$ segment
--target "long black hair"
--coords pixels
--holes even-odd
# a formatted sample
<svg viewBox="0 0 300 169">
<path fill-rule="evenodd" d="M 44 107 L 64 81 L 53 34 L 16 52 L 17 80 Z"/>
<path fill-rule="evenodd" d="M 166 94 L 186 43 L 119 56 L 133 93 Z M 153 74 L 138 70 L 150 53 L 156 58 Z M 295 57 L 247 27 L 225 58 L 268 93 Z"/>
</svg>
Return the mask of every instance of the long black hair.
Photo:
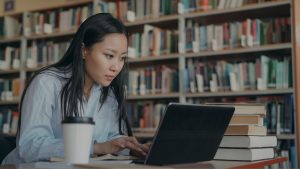
<svg viewBox="0 0 300 169">
<path fill-rule="evenodd" d="M 22 95 L 20 105 L 20 118 L 18 127 L 18 131 L 20 134 L 21 118 L 21 111 L 24 97 L 29 86 L 34 78 L 38 75 L 46 71 L 49 73 L 58 76 L 54 71 L 67 72 L 71 72 L 71 76 L 67 78 L 65 77 L 58 77 L 63 78 L 67 81 L 66 82 L 61 91 L 60 100 L 61 102 L 62 118 L 69 116 L 82 116 L 83 113 L 78 106 L 73 106 L 80 104 L 82 109 L 84 94 L 84 79 L 85 71 L 84 62 L 82 54 L 82 44 L 89 49 L 96 43 L 103 41 L 106 35 L 113 33 L 117 33 L 124 34 L 128 39 L 128 32 L 122 22 L 115 18 L 111 14 L 105 13 L 99 13 L 87 18 L 80 26 L 73 38 L 69 47 L 63 57 L 56 63 L 43 68 L 38 71 L 31 77 L 26 86 Z M 99 102 L 101 107 L 106 99 L 110 89 L 113 92 L 118 103 L 118 109 L 117 116 L 118 114 L 119 133 L 123 135 L 125 131 L 130 136 L 132 136 L 132 131 L 126 114 L 125 99 L 125 79 L 128 68 L 127 60 L 125 63 L 121 71 L 111 83 L 110 85 L 101 89 L 102 90 Z"/>
</svg>

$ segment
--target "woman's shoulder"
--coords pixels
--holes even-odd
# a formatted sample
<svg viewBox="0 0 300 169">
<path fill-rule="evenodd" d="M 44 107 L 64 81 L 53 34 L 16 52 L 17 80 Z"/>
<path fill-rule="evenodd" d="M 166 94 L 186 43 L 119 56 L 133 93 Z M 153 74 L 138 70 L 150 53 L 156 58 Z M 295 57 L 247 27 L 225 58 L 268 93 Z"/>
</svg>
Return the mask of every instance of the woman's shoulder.
<svg viewBox="0 0 300 169">
<path fill-rule="evenodd" d="M 32 86 L 41 85 L 47 88 L 49 87 L 51 88 L 56 87 L 60 87 L 66 82 L 69 77 L 70 76 L 66 73 L 58 70 L 54 68 L 50 68 L 48 69 L 43 71 L 36 75 L 32 81 Z"/>
</svg>

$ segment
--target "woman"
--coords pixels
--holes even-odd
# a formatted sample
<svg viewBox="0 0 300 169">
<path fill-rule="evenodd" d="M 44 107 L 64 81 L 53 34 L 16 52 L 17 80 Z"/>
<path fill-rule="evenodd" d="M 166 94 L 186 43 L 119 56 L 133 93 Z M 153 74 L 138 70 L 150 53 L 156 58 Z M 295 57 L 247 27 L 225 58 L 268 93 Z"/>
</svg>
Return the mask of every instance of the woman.
<svg viewBox="0 0 300 169">
<path fill-rule="evenodd" d="M 130 149 L 134 155 L 145 156 L 148 150 L 148 146 L 139 144 L 134 137 L 129 137 L 133 134 L 127 121 L 124 104 L 124 74 L 126 70 L 127 48 L 127 32 L 125 27 L 121 22 L 114 18 L 109 14 L 97 14 L 92 16 L 82 23 L 74 37 L 66 53 L 59 62 L 44 68 L 39 71 L 32 77 L 24 91 L 21 99 L 20 108 L 20 115 L 21 115 L 17 140 L 17 147 L 3 160 L 3 164 L 14 164 L 44 160 L 49 160 L 50 157 L 64 157 L 61 121 L 63 117 L 72 115 L 93 117 L 95 122 L 95 126 L 93 135 L 94 145 L 92 150 L 93 154 L 117 153 L 126 148 Z M 124 136 L 126 132 L 128 136 Z"/>
</svg>

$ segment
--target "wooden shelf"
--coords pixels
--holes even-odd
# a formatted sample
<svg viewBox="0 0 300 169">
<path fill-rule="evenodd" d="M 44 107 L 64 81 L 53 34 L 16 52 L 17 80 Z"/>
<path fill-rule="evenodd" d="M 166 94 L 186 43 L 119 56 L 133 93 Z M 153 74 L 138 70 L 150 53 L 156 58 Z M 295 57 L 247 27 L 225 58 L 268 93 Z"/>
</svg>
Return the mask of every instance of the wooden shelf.
<svg viewBox="0 0 300 169">
<path fill-rule="evenodd" d="M 26 36 L 26 39 L 31 40 L 41 39 L 50 38 L 56 37 L 69 36 L 75 34 L 77 30 L 77 28 L 72 28 L 71 30 L 67 31 L 54 31 L 53 33 L 49 34 L 35 34 L 28 36 Z"/>
<path fill-rule="evenodd" d="M 138 58 L 129 58 L 128 62 L 131 63 L 143 62 L 152 61 L 158 61 L 163 60 L 178 59 L 180 55 L 181 54 L 163 54 L 165 55 L 155 56 L 140 57 Z"/>
<path fill-rule="evenodd" d="M 21 41 L 22 36 L 14 36 L 16 37 L 4 38 L 0 38 L 0 44 L 4 43 L 8 43 Z"/>
<path fill-rule="evenodd" d="M 20 69 L 12 69 L 10 70 L 0 70 L 0 75 L 7 74 L 11 74 L 20 73 Z"/>
<path fill-rule="evenodd" d="M 186 58 L 199 57 L 206 57 L 210 56 L 227 55 L 235 54 L 252 53 L 261 52 L 276 51 L 281 50 L 292 49 L 292 44 L 290 43 L 282 43 L 280 44 L 273 44 L 267 45 L 257 46 L 250 48 L 245 48 L 229 49 L 217 51 L 202 51 L 198 53 L 187 53 L 183 54 Z"/>
<path fill-rule="evenodd" d="M 166 93 L 164 94 L 153 94 L 137 95 L 128 95 L 127 100 L 131 100 L 146 99 L 159 99 L 174 98 L 179 98 L 179 93 Z"/>
<path fill-rule="evenodd" d="M 188 19 L 193 18 L 200 17 L 204 17 L 212 15 L 222 15 L 230 13 L 235 13 L 245 11 L 257 10 L 261 10 L 265 8 L 271 8 L 283 6 L 288 5 L 290 5 L 290 0 L 282 0 L 280 1 L 268 2 L 252 4 L 247 5 L 236 8 L 222 9 L 217 10 L 219 9 L 212 10 L 205 12 L 201 12 L 189 13 L 183 14 L 183 17 Z"/>
<path fill-rule="evenodd" d="M 133 22 L 125 22 L 124 20 L 124 25 L 128 27 L 141 25 L 146 24 L 160 23 L 163 22 L 174 21 L 179 19 L 179 15 L 175 14 L 176 15 L 168 15 L 162 16 L 158 18 L 146 18 L 137 20 Z"/>
<path fill-rule="evenodd" d="M 42 6 L 44 7 L 40 7 L 36 5 L 31 6 L 31 8 L 30 9 L 26 9 L 28 8 L 28 4 L 24 11 L 24 9 L 22 8 L 19 9 L 19 11 L 13 11 L 2 13 L 1 12 L 0 17 L 10 15 L 10 16 L 17 15 L 21 15 L 23 12 L 28 11 L 32 12 L 36 11 L 51 10 L 59 8 L 67 8 L 75 6 L 78 6 L 91 3 L 94 1 L 92 0 L 68 0 L 64 2 L 61 2 L 57 3 L 57 1 L 51 4 L 46 4 Z M 24 4 L 18 4 L 20 6 Z M 40 2 L 39 5 L 41 4 Z"/>
<path fill-rule="evenodd" d="M 14 100 L 10 101 L 0 101 L 0 105 L 15 105 L 19 104 L 19 100 Z"/>
<path fill-rule="evenodd" d="M 261 91 L 255 90 L 248 90 L 236 92 L 230 92 L 232 91 L 224 92 L 212 92 L 194 93 L 186 93 L 185 96 L 188 97 L 200 97 L 198 98 L 205 97 L 222 97 L 239 96 L 254 96 L 271 95 L 278 95 L 289 94 L 293 93 L 293 89 L 270 89 Z"/>
</svg>

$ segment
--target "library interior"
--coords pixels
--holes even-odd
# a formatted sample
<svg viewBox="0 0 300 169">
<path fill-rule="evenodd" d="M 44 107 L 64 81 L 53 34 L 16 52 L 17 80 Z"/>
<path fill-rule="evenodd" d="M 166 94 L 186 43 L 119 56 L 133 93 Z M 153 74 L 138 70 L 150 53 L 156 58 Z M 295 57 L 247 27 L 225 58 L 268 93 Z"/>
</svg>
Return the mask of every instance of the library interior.
<svg viewBox="0 0 300 169">
<path fill-rule="evenodd" d="M 300 73 L 300 36 L 300 0 L 0 0 L 0 164 L 5 157 L 18 146 L 21 117 L 20 106 L 23 94 L 29 81 L 39 70 L 56 63 L 64 56 L 81 24 L 91 16 L 100 13 L 109 13 L 123 23 L 128 31 L 126 61 L 128 63 L 124 86 L 125 104 L 124 111 L 134 137 L 141 143 L 151 142 L 157 134 L 169 103 L 179 103 L 185 105 L 200 105 L 220 107 L 235 107 L 234 112 L 212 160 L 197 163 L 199 168 L 296 168 L 300 168 Z M 60 159 L 50 158 L 47 164 L 31 161 L 29 168 L 41 168 L 46 167 L 69 168 Z M 119 163 L 98 163 L 94 163 L 78 166 L 83 168 L 87 167 L 100 168 L 104 166 L 113 168 L 123 164 L 125 168 L 147 168 L 145 165 Z M 190 164 L 185 165 L 155 166 L 159 168 L 188 168 Z M 105 156 L 95 158 L 100 161 L 114 156 Z M 172 133 L 165 133 L 165 137 L 171 137 Z M 26 168 L 26 164 L 15 164 L 22 166 Z M 23 113 L 22 121 L 27 118 Z M 52 82 L 44 81 L 45 85 Z M 9 166 L 3 164 L 0 168 Z"/>
</svg>

